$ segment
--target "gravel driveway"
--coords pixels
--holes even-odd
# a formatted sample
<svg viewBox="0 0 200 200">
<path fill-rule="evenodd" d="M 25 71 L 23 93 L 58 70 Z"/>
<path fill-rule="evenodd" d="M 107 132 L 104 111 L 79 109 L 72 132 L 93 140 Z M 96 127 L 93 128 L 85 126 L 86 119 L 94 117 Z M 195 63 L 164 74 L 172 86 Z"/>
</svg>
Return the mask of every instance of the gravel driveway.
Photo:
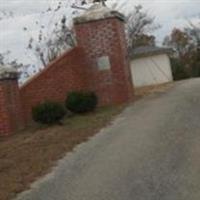
<svg viewBox="0 0 200 200">
<path fill-rule="evenodd" d="M 115 121 L 112 126 L 106 128 L 88 142 L 79 146 L 75 151 L 59 162 L 58 166 L 46 177 L 33 184 L 31 190 L 20 195 L 17 200 L 200 200 L 200 79 L 192 79 L 186 81 L 175 83 L 174 87 L 166 92 L 161 94 L 152 95 L 143 99 L 128 107 Z"/>
</svg>

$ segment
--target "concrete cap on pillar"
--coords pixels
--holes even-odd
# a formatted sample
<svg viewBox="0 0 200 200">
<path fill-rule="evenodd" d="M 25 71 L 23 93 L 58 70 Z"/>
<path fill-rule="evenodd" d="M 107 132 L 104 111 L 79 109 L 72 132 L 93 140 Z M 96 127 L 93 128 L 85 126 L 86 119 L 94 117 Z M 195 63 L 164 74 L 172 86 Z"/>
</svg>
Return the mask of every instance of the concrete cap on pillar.
<svg viewBox="0 0 200 200">
<path fill-rule="evenodd" d="M 18 71 L 11 66 L 1 66 L 0 64 L 0 80 L 9 79 L 18 79 L 19 74 Z"/>
<path fill-rule="evenodd" d="M 111 9 L 100 4 L 96 4 L 92 6 L 84 13 L 84 14 L 78 17 L 74 18 L 74 23 L 77 24 L 84 23 L 92 21 L 95 21 L 103 19 L 112 18 L 114 17 L 117 18 L 122 21 L 126 21 L 125 16 L 119 12 Z"/>
</svg>

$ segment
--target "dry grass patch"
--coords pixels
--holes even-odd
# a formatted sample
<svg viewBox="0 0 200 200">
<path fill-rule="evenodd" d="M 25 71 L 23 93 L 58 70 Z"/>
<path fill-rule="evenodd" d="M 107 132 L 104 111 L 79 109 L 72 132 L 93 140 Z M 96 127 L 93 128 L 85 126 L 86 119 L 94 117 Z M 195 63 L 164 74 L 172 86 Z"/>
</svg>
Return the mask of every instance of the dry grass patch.
<svg viewBox="0 0 200 200">
<path fill-rule="evenodd" d="M 142 98 L 151 94 L 158 93 L 162 93 L 169 89 L 173 87 L 173 82 L 169 82 L 171 83 L 167 83 L 158 85 L 147 86 L 138 88 L 135 89 L 135 96 L 136 100 L 138 100 Z"/>
<path fill-rule="evenodd" d="M 56 161 L 63 157 L 66 153 L 72 151 L 76 145 L 88 140 L 92 136 L 97 133 L 100 129 L 106 125 L 118 114 L 123 110 L 123 106 L 116 107 L 110 107 L 98 109 L 96 112 L 85 115 L 71 117 L 65 119 L 62 126 L 42 127 L 35 126 L 29 128 L 25 131 L 5 139 L 0 139 L 0 200 L 9 200 L 15 197 L 17 193 L 21 192 L 29 187 L 31 183 L 41 176 L 45 174 L 55 165 Z"/>
</svg>

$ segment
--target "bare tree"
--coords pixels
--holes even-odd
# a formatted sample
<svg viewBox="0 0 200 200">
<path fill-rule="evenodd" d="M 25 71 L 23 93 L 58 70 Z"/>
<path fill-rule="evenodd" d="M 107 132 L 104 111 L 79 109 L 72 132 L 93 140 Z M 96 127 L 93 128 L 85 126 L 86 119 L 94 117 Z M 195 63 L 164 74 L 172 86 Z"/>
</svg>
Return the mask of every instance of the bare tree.
<svg viewBox="0 0 200 200">
<path fill-rule="evenodd" d="M 31 50 L 45 68 L 49 63 L 55 59 L 65 51 L 70 48 L 74 47 L 76 43 L 73 31 L 72 30 L 67 24 L 67 19 L 64 15 L 60 21 L 60 22 L 54 24 L 54 26 L 53 30 L 51 34 L 44 32 L 45 27 L 40 27 L 40 29 L 37 40 L 32 37 L 31 36 L 28 45 L 28 49 Z M 89 3 L 102 3 L 103 6 L 106 6 L 105 2 L 107 1 L 105 0 L 78 0 L 75 2 L 82 6 Z M 62 7 L 64 7 L 64 2 L 59 1 L 55 9 L 49 8 L 48 7 L 47 12 L 53 12 L 53 15 L 54 14 L 59 11 Z M 29 30 L 25 27 L 24 26 L 24 31 L 28 31 Z M 74 8 L 82 8 L 78 6 L 77 6 Z M 74 14 L 78 14 L 78 12 L 74 12 Z M 65 5 L 69 6 L 71 5 L 67 4 Z M 76 6 L 74 4 L 70 6 Z"/>
<path fill-rule="evenodd" d="M 37 40 L 33 39 L 33 37 L 29 38 L 28 49 L 32 51 L 35 55 L 41 62 L 43 66 L 47 66 L 49 62 L 53 61 L 55 59 L 61 54 L 68 49 L 75 46 L 75 40 L 73 32 L 67 25 L 67 20 L 65 16 L 63 16 L 60 22 L 56 23 L 55 24 L 53 30 L 50 35 L 49 33 L 48 36 L 42 27 L 39 33 Z"/>
<path fill-rule="evenodd" d="M 174 72 L 174 77 L 176 78 L 195 77 L 199 77 L 200 75 L 200 19 L 199 22 L 194 24 L 193 22 L 189 21 L 189 25 L 185 28 L 182 29 L 174 28 L 169 36 L 166 36 L 163 44 L 169 47 L 173 48 L 175 53 L 172 56 L 172 68 Z"/>
<path fill-rule="evenodd" d="M 185 55 L 189 50 L 190 46 L 190 41 L 191 39 L 187 33 L 183 30 L 176 28 L 174 28 L 169 36 L 166 36 L 164 39 L 163 45 L 168 47 L 173 48 L 176 54 L 175 56 L 177 57 L 181 57 Z"/>
<path fill-rule="evenodd" d="M 187 22 L 189 23 L 189 27 L 185 28 L 185 32 L 190 36 L 192 44 L 198 48 L 200 49 L 200 15 L 199 18 L 198 23 L 194 23 L 191 21 Z"/>
<path fill-rule="evenodd" d="M 144 38 L 144 36 L 148 36 L 146 38 L 152 39 L 147 41 L 146 45 L 150 45 L 156 43 L 154 42 L 156 41 L 152 42 L 153 37 L 150 33 L 154 31 L 159 28 L 160 28 L 160 25 L 156 24 L 155 23 L 155 17 L 151 17 L 147 11 L 145 11 L 141 5 L 136 5 L 138 6 L 135 6 L 132 12 L 128 15 L 127 30 L 128 37 L 129 41 L 128 40 L 129 48 L 131 48 L 131 49 L 137 46 L 141 43 L 137 41 L 142 39 L 140 38 Z"/>
</svg>

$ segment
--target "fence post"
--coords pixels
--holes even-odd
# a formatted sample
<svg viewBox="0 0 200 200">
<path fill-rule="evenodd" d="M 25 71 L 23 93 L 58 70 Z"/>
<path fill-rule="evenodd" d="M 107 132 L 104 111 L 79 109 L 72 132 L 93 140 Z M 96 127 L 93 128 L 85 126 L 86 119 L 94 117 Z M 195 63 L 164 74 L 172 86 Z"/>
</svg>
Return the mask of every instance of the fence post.
<svg viewBox="0 0 200 200">
<path fill-rule="evenodd" d="M 18 72 L 14 69 L 10 67 L 0 66 L 0 136 L 6 136 L 10 135 L 14 133 L 20 129 L 23 128 L 23 117 L 20 99 L 18 83 Z"/>
</svg>

